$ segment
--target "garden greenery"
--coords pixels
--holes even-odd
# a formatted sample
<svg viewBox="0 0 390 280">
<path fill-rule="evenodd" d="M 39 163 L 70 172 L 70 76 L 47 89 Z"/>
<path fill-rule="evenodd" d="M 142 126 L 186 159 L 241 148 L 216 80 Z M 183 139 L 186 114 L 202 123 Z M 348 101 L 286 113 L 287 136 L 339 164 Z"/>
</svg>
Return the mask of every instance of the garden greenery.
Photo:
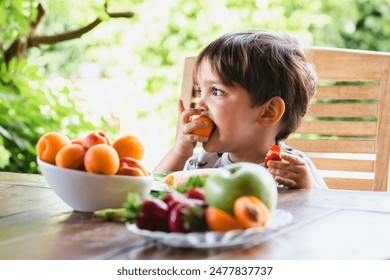
<svg viewBox="0 0 390 280">
<path fill-rule="evenodd" d="M 325 0 L 321 1 L 303 0 L 193 0 L 168 0 L 164 1 L 148 0 L 107 0 L 108 11 L 132 11 L 136 16 L 126 19 L 109 19 L 105 13 L 104 0 L 0 0 L 0 170 L 18 172 L 37 173 L 35 145 L 41 134 L 50 131 L 59 131 L 72 138 L 78 136 L 84 131 L 95 129 L 78 108 L 71 96 L 71 88 L 65 83 L 53 85 L 53 76 L 78 77 L 77 67 L 84 62 L 92 62 L 104 66 L 104 76 L 108 78 L 124 76 L 135 83 L 143 94 L 150 95 L 155 102 L 152 107 L 138 113 L 139 120 L 158 116 L 161 131 L 167 131 L 174 137 L 177 113 L 176 104 L 179 92 L 184 58 L 197 53 L 209 42 L 225 32 L 252 29 L 267 29 L 290 32 L 307 45 L 327 46 L 384 51 L 390 51 L 390 0 Z M 102 23 L 79 39 L 28 49 L 24 55 L 7 61 L 6 52 L 16 39 L 27 40 L 31 34 L 31 24 L 38 16 L 37 6 L 40 2 L 46 10 L 45 19 L 35 33 L 44 34 L 55 34 L 85 26 L 98 16 L 102 19 Z M 107 125 L 103 128 L 113 134 L 118 132 Z"/>
</svg>

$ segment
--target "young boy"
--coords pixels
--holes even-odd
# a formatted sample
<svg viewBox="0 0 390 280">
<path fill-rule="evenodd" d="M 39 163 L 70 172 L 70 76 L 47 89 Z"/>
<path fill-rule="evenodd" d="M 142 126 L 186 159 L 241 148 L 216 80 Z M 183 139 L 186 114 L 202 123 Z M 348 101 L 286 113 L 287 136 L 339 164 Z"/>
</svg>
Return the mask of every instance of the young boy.
<svg viewBox="0 0 390 280">
<path fill-rule="evenodd" d="M 156 172 L 176 171 L 184 169 L 215 168 L 236 162 L 250 162 L 263 164 L 267 151 L 271 145 L 276 144 L 283 148 L 282 161 L 268 161 L 268 170 L 279 184 L 290 187 L 327 189 L 326 185 L 311 161 L 304 154 L 285 145 L 282 141 L 295 131 L 306 112 L 310 99 L 315 93 L 316 76 L 311 66 L 306 61 L 305 54 L 295 39 L 287 34 L 278 34 L 263 30 L 226 34 L 210 44 L 198 55 L 194 69 L 194 89 L 199 95 L 199 101 L 195 109 L 185 109 L 180 99 L 179 104 L 180 116 L 175 144 L 154 170 Z M 192 133 L 195 129 L 207 127 L 207 122 L 191 122 L 191 117 L 200 114 L 209 117 L 215 125 L 210 137 L 199 136 Z M 203 142 L 203 150 L 191 159 L 196 142 Z"/>
</svg>

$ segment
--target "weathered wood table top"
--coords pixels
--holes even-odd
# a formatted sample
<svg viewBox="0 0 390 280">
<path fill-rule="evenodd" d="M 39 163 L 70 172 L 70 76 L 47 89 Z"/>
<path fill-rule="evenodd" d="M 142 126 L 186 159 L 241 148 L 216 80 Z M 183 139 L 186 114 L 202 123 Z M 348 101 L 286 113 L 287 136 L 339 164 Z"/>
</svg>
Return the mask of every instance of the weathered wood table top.
<svg viewBox="0 0 390 280">
<path fill-rule="evenodd" d="M 390 259 L 390 193 L 376 192 L 297 190 L 279 190 L 278 208 L 291 212 L 293 216 L 292 222 L 269 235 L 263 243 L 255 246 L 243 246 L 226 249 L 213 249 L 201 250 L 172 248 L 129 232 L 123 223 L 102 221 L 94 217 L 92 213 L 75 212 L 60 199 L 48 185 L 42 175 L 35 175 L 0 172 L 0 259 L 38 260 L 57 259 L 137 259 L 141 260 L 156 259 L 160 260 L 169 259 L 299 259 L 337 259 Z"/>
</svg>

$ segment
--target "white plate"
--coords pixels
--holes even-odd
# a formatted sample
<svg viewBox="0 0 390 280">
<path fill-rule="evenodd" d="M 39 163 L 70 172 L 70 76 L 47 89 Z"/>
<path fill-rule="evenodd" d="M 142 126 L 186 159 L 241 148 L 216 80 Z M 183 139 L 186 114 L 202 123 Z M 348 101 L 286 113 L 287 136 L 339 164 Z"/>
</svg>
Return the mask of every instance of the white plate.
<svg viewBox="0 0 390 280">
<path fill-rule="evenodd" d="M 262 228 L 252 228 L 244 230 L 234 230 L 223 233 L 221 232 L 197 232 L 182 234 L 184 233 L 170 233 L 158 231 L 152 231 L 140 229 L 134 224 L 126 223 L 126 226 L 129 231 L 136 234 L 153 239 L 168 246 L 182 248 L 196 248 L 200 249 L 221 248 L 250 244 L 252 245 L 259 244 L 267 239 L 270 233 L 290 223 L 293 217 L 291 213 L 280 209 L 277 209 L 272 212 L 271 217 L 266 227 Z"/>
<path fill-rule="evenodd" d="M 151 188 L 152 191 L 164 192 L 168 192 L 172 191 L 165 183 L 165 177 L 171 172 L 166 172 L 164 173 L 156 173 L 152 174 L 153 180 L 153 182 Z"/>
<path fill-rule="evenodd" d="M 151 186 L 151 190 L 153 191 L 162 192 L 170 192 L 173 190 L 169 188 L 165 183 L 166 182 L 158 181 L 154 180 Z"/>
</svg>

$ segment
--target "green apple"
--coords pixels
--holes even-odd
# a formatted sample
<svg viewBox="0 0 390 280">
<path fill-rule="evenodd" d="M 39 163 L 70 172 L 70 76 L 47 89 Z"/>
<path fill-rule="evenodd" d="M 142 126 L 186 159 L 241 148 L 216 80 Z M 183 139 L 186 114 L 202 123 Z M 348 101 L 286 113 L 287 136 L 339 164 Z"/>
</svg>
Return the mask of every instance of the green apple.
<svg viewBox="0 0 390 280">
<path fill-rule="evenodd" d="M 277 204 L 277 186 L 271 174 L 263 167 L 257 164 L 245 162 L 241 162 L 222 167 L 208 177 L 205 184 L 205 195 L 207 204 L 233 214 L 233 206 L 236 199 L 241 196 L 254 196 L 260 199 L 268 208 L 271 211 L 275 209 Z"/>
</svg>

